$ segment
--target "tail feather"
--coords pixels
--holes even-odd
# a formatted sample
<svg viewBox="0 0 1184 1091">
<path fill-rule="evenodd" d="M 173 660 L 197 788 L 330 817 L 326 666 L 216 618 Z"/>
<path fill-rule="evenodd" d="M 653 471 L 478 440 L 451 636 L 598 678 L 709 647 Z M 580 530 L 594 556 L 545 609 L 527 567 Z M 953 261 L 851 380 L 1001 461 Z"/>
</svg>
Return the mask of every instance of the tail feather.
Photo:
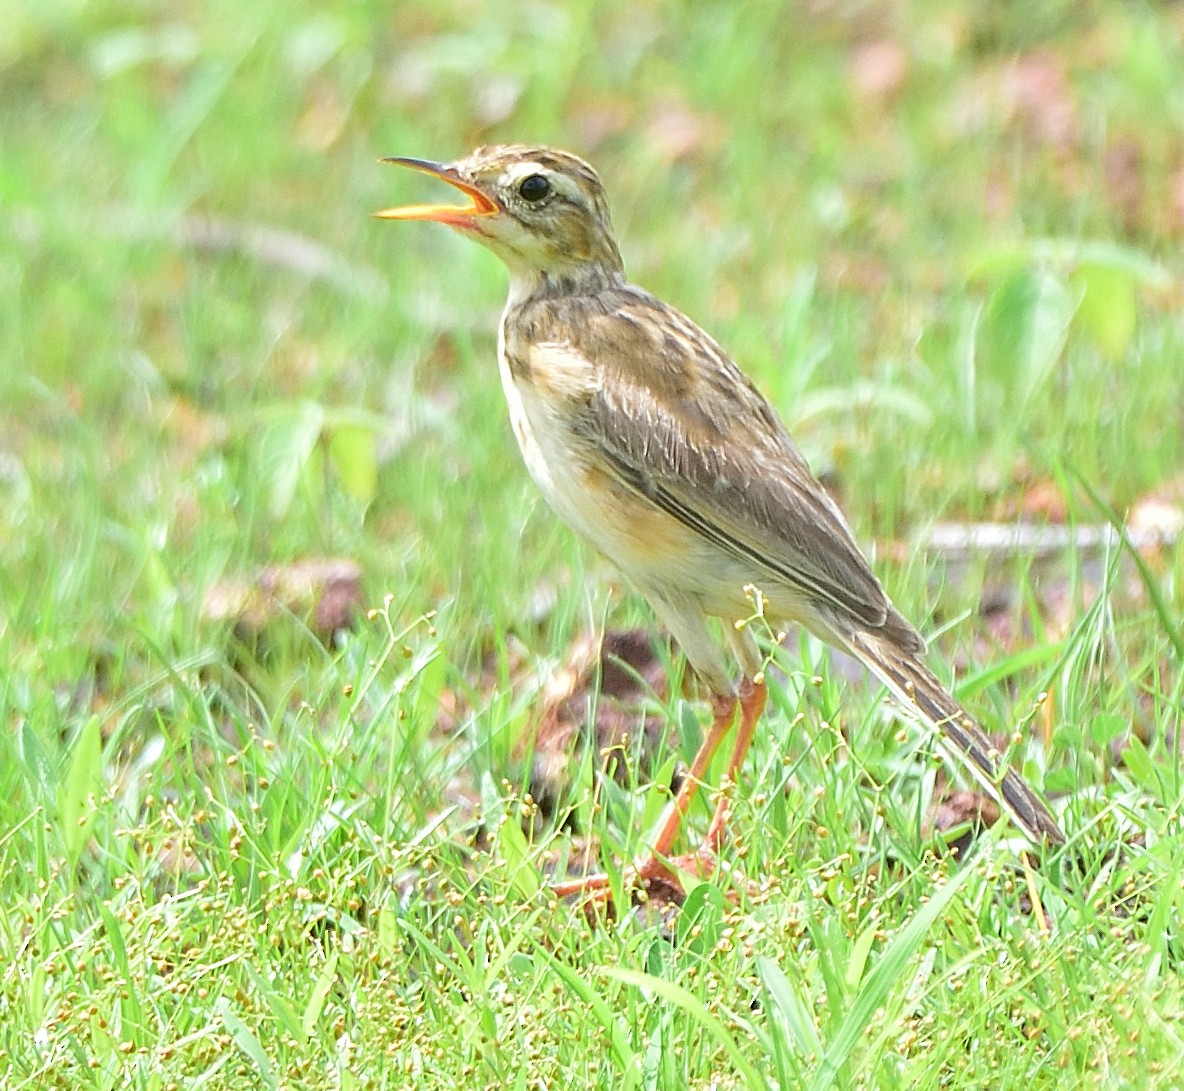
<svg viewBox="0 0 1184 1091">
<path fill-rule="evenodd" d="M 975 778 L 1009 813 L 1017 825 L 1036 843 L 1062 844 L 1067 839 L 1046 806 L 1018 773 L 1003 763 L 1001 756 L 978 725 L 912 651 L 901 647 L 875 633 L 859 632 L 848 637 L 847 646 L 892 692 L 905 708 L 914 711 L 938 733 L 946 751 L 969 771 Z"/>
</svg>

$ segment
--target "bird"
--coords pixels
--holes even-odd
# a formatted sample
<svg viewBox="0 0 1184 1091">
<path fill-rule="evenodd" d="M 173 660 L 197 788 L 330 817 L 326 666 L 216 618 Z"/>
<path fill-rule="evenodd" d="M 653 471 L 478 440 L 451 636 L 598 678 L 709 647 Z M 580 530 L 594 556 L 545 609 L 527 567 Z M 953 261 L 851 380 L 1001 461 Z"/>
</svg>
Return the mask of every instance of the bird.
<svg viewBox="0 0 1184 1091">
<path fill-rule="evenodd" d="M 718 342 L 685 315 L 627 279 L 601 179 L 591 165 L 572 153 L 541 145 L 486 145 L 451 163 L 397 156 L 381 160 L 430 175 L 459 190 L 466 203 L 404 205 L 373 213 L 380 220 L 438 222 L 490 249 L 508 268 L 509 289 L 498 332 L 499 371 L 513 432 L 530 475 L 555 513 L 615 565 L 650 605 L 710 694 L 712 723 L 645 849 L 626 874 L 634 892 L 682 872 L 705 876 L 717 867 L 729 816 L 729 794 L 721 791 L 705 836 L 696 852 L 673 856 L 680 826 L 734 722 L 738 720 L 724 784 L 735 784 L 768 696 L 762 653 L 749 624 L 756 595 L 765 616 L 779 626 L 793 624 L 860 660 L 910 714 L 931 726 L 946 753 L 964 766 L 1034 844 L 1056 846 L 1066 837 L 1045 803 L 994 747 L 983 730 L 924 663 L 925 640 L 893 604 L 861 551 L 841 511 L 811 469 L 776 411 Z M 594 874 L 552 885 L 557 895 L 606 896 L 607 874 Z"/>
</svg>

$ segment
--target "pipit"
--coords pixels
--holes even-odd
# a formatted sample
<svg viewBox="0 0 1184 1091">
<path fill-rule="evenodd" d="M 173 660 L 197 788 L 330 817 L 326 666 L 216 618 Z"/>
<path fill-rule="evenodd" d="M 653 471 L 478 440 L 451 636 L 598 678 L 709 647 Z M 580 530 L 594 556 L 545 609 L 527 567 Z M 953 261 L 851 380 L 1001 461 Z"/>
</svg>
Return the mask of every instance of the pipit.
<svg viewBox="0 0 1184 1091">
<path fill-rule="evenodd" d="M 703 875 L 715 868 L 728 815 L 727 794 L 722 792 L 700 851 L 676 858 L 670 854 L 682 821 L 739 709 L 739 725 L 727 769 L 728 783 L 735 781 L 766 699 L 762 653 L 744 619 L 751 617 L 753 588 L 774 624 L 793 623 L 861 660 L 908 710 L 937 730 L 939 739 L 1035 842 L 1063 843 L 1065 837 L 1045 805 L 920 659 L 926 643 L 888 598 L 861 552 L 840 510 L 811 471 L 774 409 L 718 344 L 689 318 L 627 280 L 601 182 L 592 167 L 573 154 L 537 145 L 483 147 L 450 165 L 400 157 L 384 160 L 436 176 L 466 195 L 468 205 L 416 205 L 377 212 L 378 218 L 441 222 L 491 249 L 507 266 L 511 282 L 499 333 L 499 370 L 513 429 L 529 472 L 556 514 L 617 565 L 649 602 L 712 695 L 713 721 L 678 791 L 660 821 L 649 852 L 630 869 L 630 882 L 667 881 L 679 869 Z M 608 879 L 599 874 L 555 885 L 558 894 L 604 892 Z M 708 621 L 717 617 L 742 675 L 737 683 Z"/>
</svg>

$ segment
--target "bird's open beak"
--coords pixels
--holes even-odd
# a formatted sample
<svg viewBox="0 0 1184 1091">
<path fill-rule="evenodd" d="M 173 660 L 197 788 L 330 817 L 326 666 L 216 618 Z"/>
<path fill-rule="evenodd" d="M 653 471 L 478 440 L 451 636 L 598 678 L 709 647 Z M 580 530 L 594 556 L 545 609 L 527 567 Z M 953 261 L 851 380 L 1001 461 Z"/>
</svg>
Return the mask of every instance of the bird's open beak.
<svg viewBox="0 0 1184 1091">
<path fill-rule="evenodd" d="M 382 162 L 404 166 L 437 177 L 453 186 L 472 200 L 470 206 L 436 204 L 432 205 L 417 205 L 386 209 L 373 214 L 376 218 L 396 220 L 409 220 L 432 221 L 455 226 L 464 226 L 477 217 L 493 215 L 500 211 L 499 206 L 482 191 L 462 178 L 453 166 L 418 159 L 402 157 L 385 157 Z"/>
</svg>

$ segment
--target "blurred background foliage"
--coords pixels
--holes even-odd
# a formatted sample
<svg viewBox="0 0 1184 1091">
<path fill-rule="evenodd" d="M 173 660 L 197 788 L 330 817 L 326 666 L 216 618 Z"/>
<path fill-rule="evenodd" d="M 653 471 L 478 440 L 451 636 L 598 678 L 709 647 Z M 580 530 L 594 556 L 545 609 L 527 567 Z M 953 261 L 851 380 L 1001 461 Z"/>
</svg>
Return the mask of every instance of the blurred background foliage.
<svg viewBox="0 0 1184 1091">
<path fill-rule="evenodd" d="M 1175 257 L 1184 228 L 1180 19 L 1175 5 L 882 3 L 734 4 L 347 4 L 316 12 L 288 2 L 251 10 L 233 4 L 13 3 L 3 14 L 0 299 L 8 579 L 22 586 L 37 567 L 18 555 L 70 541 L 82 569 L 105 568 L 124 610 L 160 612 L 163 592 L 179 603 L 229 563 L 358 547 L 357 518 L 366 507 L 381 581 L 408 565 L 438 591 L 472 579 L 477 598 L 496 597 L 477 558 L 501 553 L 483 540 L 518 527 L 457 529 L 457 512 L 477 525 L 490 520 L 479 504 L 450 501 L 508 487 L 525 518 L 489 358 L 502 275 L 491 258 L 436 229 L 391 229 L 366 218 L 412 184 L 374 162 L 382 154 L 458 155 L 479 143 L 508 139 L 556 142 L 589 155 L 605 174 L 632 275 L 717 332 L 781 407 L 814 459 L 841 469 L 854 517 L 876 534 L 895 534 L 939 507 L 982 513 L 1021 459 L 1038 467 L 1065 452 L 1121 506 L 1180 465 L 1179 390 L 1172 376 L 1146 381 L 1141 369 L 1164 370 L 1175 329 L 1159 320 L 1139 329 L 1140 310 L 1171 314 L 1179 288 L 1156 261 Z M 109 606 L 46 571 L 79 619 L 101 624 Z M 47 502 L 80 489 L 94 498 L 76 506 Z"/>
</svg>

